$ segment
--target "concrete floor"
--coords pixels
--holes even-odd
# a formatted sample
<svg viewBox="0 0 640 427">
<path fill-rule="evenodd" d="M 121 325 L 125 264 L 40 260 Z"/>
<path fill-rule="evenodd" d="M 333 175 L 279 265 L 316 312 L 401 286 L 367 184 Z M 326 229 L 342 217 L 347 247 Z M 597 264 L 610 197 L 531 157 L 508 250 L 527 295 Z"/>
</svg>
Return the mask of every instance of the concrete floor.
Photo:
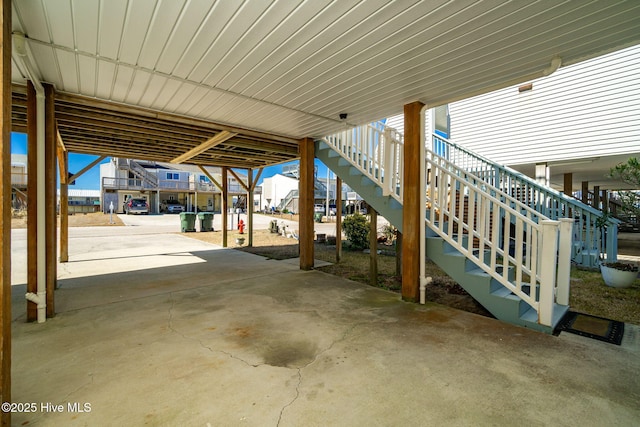
<svg viewBox="0 0 640 427">
<path fill-rule="evenodd" d="M 150 234 L 144 225 L 133 227 L 70 229 L 70 262 L 60 267 L 60 289 L 56 291 L 56 317 L 43 324 L 24 323 L 24 285 L 14 285 L 13 372 L 13 402 L 36 403 L 35 413 L 13 413 L 13 425 L 64 426 L 102 425 L 233 426 L 357 426 L 526 425 L 637 426 L 640 415 L 640 331 L 630 326 L 622 347 L 563 333 L 557 338 L 442 306 L 404 303 L 394 294 L 315 271 L 302 272 L 295 265 L 222 248 L 176 234 L 158 233 Z"/>
</svg>

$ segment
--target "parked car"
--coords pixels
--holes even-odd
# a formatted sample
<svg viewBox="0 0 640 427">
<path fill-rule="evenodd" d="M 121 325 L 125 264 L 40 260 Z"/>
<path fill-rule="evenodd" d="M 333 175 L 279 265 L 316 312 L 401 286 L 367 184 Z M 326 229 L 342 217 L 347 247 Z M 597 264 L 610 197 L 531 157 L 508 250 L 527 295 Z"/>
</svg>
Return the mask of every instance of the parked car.
<svg viewBox="0 0 640 427">
<path fill-rule="evenodd" d="M 131 198 L 124 204 L 124 210 L 127 215 L 132 214 L 145 214 L 145 215 L 149 213 L 149 205 L 145 199 L 137 198 Z"/>
<path fill-rule="evenodd" d="M 163 211 L 169 213 L 180 213 L 185 211 L 184 206 L 180 204 L 177 200 L 167 200 L 164 205 Z"/>
<path fill-rule="evenodd" d="M 317 204 L 315 205 L 314 206 L 314 212 L 323 213 L 325 212 L 325 208 L 324 205 Z"/>
</svg>

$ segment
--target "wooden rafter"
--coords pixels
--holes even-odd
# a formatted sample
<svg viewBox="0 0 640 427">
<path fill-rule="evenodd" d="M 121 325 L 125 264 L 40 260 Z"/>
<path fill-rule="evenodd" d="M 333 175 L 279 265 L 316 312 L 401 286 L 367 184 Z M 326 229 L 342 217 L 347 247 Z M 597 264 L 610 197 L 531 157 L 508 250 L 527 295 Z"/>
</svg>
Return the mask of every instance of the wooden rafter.
<svg viewBox="0 0 640 427">
<path fill-rule="evenodd" d="M 203 166 L 199 165 L 199 169 L 204 173 L 207 178 L 211 180 L 211 181 L 222 193 L 223 189 L 223 186 L 206 170 Z"/>
<path fill-rule="evenodd" d="M 179 156 L 170 161 L 172 163 L 182 163 L 216 146 L 233 137 L 238 134 L 225 131 L 222 131 L 213 137 L 198 146 Z"/>
<path fill-rule="evenodd" d="M 98 164 L 102 161 L 108 156 L 101 156 L 97 159 L 93 161 L 78 172 L 69 178 L 69 182 L 73 182 L 76 179 Z"/>
<path fill-rule="evenodd" d="M 249 188 L 245 182 L 237 175 L 233 169 L 229 169 L 229 171 L 238 182 L 244 190 L 248 192 L 249 190 Z"/>
</svg>

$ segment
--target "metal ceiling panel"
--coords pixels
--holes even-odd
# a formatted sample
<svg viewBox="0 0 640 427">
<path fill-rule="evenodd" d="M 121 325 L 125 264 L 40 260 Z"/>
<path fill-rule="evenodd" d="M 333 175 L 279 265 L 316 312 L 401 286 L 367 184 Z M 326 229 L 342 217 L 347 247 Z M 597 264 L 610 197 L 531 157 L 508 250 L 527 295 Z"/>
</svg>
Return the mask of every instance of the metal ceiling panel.
<svg viewBox="0 0 640 427">
<path fill-rule="evenodd" d="M 124 102 L 128 104 L 135 105 L 140 105 L 140 100 L 145 92 L 149 82 L 153 74 L 143 70 L 137 70 L 134 74 L 130 89 L 126 97 Z"/>
<path fill-rule="evenodd" d="M 112 93 L 114 79 L 116 71 L 116 67 L 114 63 L 106 61 L 98 61 L 98 71 L 97 78 L 96 95 L 98 98 L 110 100 Z"/>
<path fill-rule="evenodd" d="M 91 54 L 97 54 L 98 42 L 98 26 L 100 10 L 100 0 L 72 0 L 71 5 L 73 12 L 73 24 L 75 39 L 74 46 L 80 51 L 87 52 Z"/>
<path fill-rule="evenodd" d="M 114 83 L 111 95 L 111 99 L 117 102 L 124 102 L 125 98 L 128 96 L 133 79 L 134 70 L 132 68 L 124 66 L 117 66 L 116 69 Z"/>
<path fill-rule="evenodd" d="M 73 31 L 74 27 L 71 10 L 71 4 L 69 0 L 45 0 L 43 4 L 47 18 L 49 22 L 55 22 L 56 25 L 50 25 L 51 38 L 52 42 L 59 45 L 68 46 L 75 46 L 75 41 Z"/>
<path fill-rule="evenodd" d="M 14 29 L 25 33 L 36 76 L 55 85 L 57 90 L 154 110 L 226 125 L 296 138 L 323 136 L 349 125 L 364 123 L 401 112 L 405 103 L 419 100 L 431 106 L 449 102 L 539 77 L 548 71 L 553 58 L 559 55 L 564 66 L 640 42 L 640 2 L 597 0 L 551 2 L 547 1 L 393 0 L 244 0 L 13 0 Z M 14 52 L 12 69 L 14 83 L 24 83 L 24 71 Z M 338 113 L 348 113 L 348 125 L 338 119 Z"/>
<path fill-rule="evenodd" d="M 67 51 L 60 50 L 56 50 L 56 58 L 60 72 L 60 75 L 62 79 L 62 90 L 74 93 L 79 93 L 79 88 L 78 65 L 76 61 L 76 55 Z"/>
<path fill-rule="evenodd" d="M 188 75 L 189 79 L 200 82 L 217 64 L 223 61 L 233 61 L 242 54 L 240 50 L 236 50 L 237 45 L 255 25 L 255 27 L 263 24 L 257 21 L 266 10 L 269 5 L 267 1 L 259 1 L 252 3 L 244 3 L 225 24 L 223 29 L 219 35 L 201 59 Z M 222 23 L 218 21 L 218 26 Z"/>
<path fill-rule="evenodd" d="M 166 43 L 159 57 L 155 67 L 157 71 L 169 74 L 172 74 L 178 62 L 188 49 L 191 43 L 198 42 L 193 40 L 193 37 L 201 27 L 203 23 L 209 15 L 210 10 L 212 6 L 211 2 L 201 1 L 186 2 L 184 8 L 175 23 L 169 38 Z M 215 31 L 214 27 L 211 31 Z"/>
<path fill-rule="evenodd" d="M 122 36 L 119 59 L 123 62 L 130 64 L 137 64 L 142 47 L 148 34 L 148 30 L 155 7 L 156 0 L 138 0 L 128 3 L 128 8 Z"/>
<path fill-rule="evenodd" d="M 93 58 L 82 56 L 78 56 L 77 59 L 79 63 L 78 65 L 79 73 L 79 86 L 80 84 L 79 92 L 87 94 L 89 96 L 95 96 L 96 80 L 96 73 L 97 61 Z"/>
<path fill-rule="evenodd" d="M 203 62 L 204 58 L 208 51 L 212 49 L 212 45 L 226 26 L 228 26 L 231 19 L 238 10 L 239 2 L 217 2 L 209 12 L 206 17 L 201 23 L 195 36 L 183 54 L 173 72 L 177 76 L 185 78 L 189 77 L 191 80 L 199 82 L 203 79 L 193 75 L 195 66 Z"/>
<path fill-rule="evenodd" d="M 166 83 L 161 91 L 157 95 L 154 101 L 153 100 L 152 108 L 163 111 L 168 103 L 170 102 L 182 85 L 180 81 L 172 79 L 166 79 Z"/>
<path fill-rule="evenodd" d="M 174 28 L 174 26 L 183 8 L 183 3 L 175 0 L 160 0 L 153 14 L 147 37 L 144 44 L 138 60 L 137 64 L 150 70 L 155 69 L 158 61 Z"/>
<path fill-rule="evenodd" d="M 273 55 L 280 55 L 284 47 L 284 43 L 293 35 L 299 33 L 301 28 L 305 27 L 310 20 L 324 8 L 332 2 L 329 0 L 318 0 L 312 2 L 306 1 L 299 5 L 281 24 L 274 26 L 272 30 L 256 44 L 250 54 L 242 58 L 238 58 L 238 62 L 221 78 L 216 75 L 210 77 L 211 81 L 218 81 L 218 87 L 227 90 L 241 92 L 242 88 L 238 83 L 245 77 L 249 78 L 252 73 L 259 73 L 260 68 L 266 62 L 270 62 L 274 60 Z M 209 84 L 209 78 L 204 81 Z"/>
<path fill-rule="evenodd" d="M 29 37 L 47 42 L 51 41 L 48 24 L 44 8 L 42 4 L 41 0 L 25 0 L 18 2 L 13 1 L 13 15 L 12 30 L 26 33 L 28 30 Z"/>
<path fill-rule="evenodd" d="M 138 105 L 151 108 L 155 100 L 158 95 L 163 89 L 167 82 L 167 78 L 163 76 L 157 75 L 152 75 L 147 85 L 144 89 L 143 93 L 139 101 Z"/>
<path fill-rule="evenodd" d="M 118 59 L 123 30 L 127 7 L 127 0 L 112 0 L 104 1 L 100 1 L 100 11 L 99 20 L 94 27 L 98 30 L 98 56 L 114 59 Z M 78 16 L 77 19 L 85 19 L 81 16 Z"/>
</svg>

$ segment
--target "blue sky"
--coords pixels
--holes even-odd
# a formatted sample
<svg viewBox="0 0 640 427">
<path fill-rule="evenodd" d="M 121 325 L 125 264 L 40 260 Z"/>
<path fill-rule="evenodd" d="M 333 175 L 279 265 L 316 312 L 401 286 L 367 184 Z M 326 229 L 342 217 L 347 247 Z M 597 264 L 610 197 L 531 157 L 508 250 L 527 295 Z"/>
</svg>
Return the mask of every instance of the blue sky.
<svg viewBox="0 0 640 427">
<path fill-rule="evenodd" d="M 69 188 L 78 189 L 94 189 L 96 190 L 100 188 L 100 169 L 98 164 L 75 181 L 76 185 Z M 69 159 L 69 172 L 74 174 L 99 157 L 94 155 L 76 154 L 70 152 Z M 27 135 L 20 133 L 11 133 L 11 152 L 15 154 L 27 154 Z M 298 162 L 291 162 L 289 163 L 267 167 L 263 170 L 259 184 L 264 178 L 272 176 L 282 171 L 282 167 L 288 165 L 295 164 Z M 316 164 L 318 167 L 318 177 L 322 178 L 326 177 L 327 169 L 322 162 L 316 159 Z M 101 163 L 107 163 L 110 159 L 106 159 Z"/>
</svg>

